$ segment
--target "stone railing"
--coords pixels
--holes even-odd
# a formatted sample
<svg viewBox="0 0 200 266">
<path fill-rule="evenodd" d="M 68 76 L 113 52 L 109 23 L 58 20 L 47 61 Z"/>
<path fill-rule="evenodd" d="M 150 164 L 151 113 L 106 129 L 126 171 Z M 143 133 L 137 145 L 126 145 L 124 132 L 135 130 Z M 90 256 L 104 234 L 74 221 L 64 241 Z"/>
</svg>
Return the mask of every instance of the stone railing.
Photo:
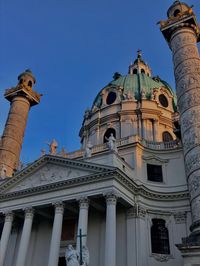
<svg viewBox="0 0 200 266">
<path fill-rule="evenodd" d="M 137 143 L 137 142 L 144 146 L 144 147 L 156 150 L 167 150 L 174 149 L 182 146 L 181 145 L 181 144 L 176 141 L 176 140 L 168 142 L 158 142 L 143 140 L 145 139 L 141 140 L 137 135 L 134 135 L 120 139 L 116 141 L 116 145 L 118 148 L 122 146 L 130 144 Z M 83 150 L 79 150 L 69 153 L 66 154 L 66 157 L 70 159 L 79 158 L 83 158 L 84 154 L 84 150 L 82 149 Z M 92 154 L 94 154 L 108 150 L 107 144 L 105 143 L 106 144 L 95 145 L 92 149 Z"/>
<path fill-rule="evenodd" d="M 145 140 L 143 139 L 141 142 L 142 145 L 148 148 L 158 150 L 165 150 L 174 149 L 180 147 L 181 147 L 181 143 L 176 140 L 171 141 L 167 142 L 157 142 Z"/>
</svg>

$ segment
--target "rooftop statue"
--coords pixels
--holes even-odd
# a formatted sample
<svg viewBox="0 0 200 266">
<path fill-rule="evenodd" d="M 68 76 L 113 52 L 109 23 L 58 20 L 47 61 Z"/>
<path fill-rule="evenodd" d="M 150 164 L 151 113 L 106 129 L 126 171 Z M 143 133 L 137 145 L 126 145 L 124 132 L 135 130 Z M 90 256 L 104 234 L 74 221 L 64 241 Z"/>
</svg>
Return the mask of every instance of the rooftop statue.
<svg viewBox="0 0 200 266">
<path fill-rule="evenodd" d="M 54 155 L 57 153 L 58 144 L 54 138 L 51 143 L 47 143 L 49 147 L 49 154 Z"/>
<path fill-rule="evenodd" d="M 93 147 L 90 141 L 88 141 L 88 144 L 87 142 L 84 154 L 84 158 L 90 158 L 92 154 L 92 147 Z"/>
<path fill-rule="evenodd" d="M 6 169 L 5 165 L 2 165 L 0 172 L 0 178 L 2 179 L 6 178 L 7 169 Z"/>
</svg>

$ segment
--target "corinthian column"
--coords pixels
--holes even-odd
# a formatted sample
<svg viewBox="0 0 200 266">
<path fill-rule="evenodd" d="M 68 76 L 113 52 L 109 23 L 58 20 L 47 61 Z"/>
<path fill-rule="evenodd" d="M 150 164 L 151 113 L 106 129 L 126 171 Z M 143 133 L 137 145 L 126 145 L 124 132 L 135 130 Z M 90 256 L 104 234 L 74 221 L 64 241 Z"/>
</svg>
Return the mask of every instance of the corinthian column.
<svg viewBox="0 0 200 266">
<path fill-rule="evenodd" d="M 16 266 L 25 266 L 27 254 L 28 249 L 29 245 L 29 240 L 30 240 L 32 224 L 33 220 L 34 212 L 32 208 L 28 208 L 26 209 L 25 210 L 25 218 L 23 227 L 22 234 L 20 242 L 19 250 L 18 253 Z"/>
<path fill-rule="evenodd" d="M 8 245 L 10 235 L 12 227 L 13 219 L 13 213 L 11 212 L 9 212 L 5 214 L 5 219 L 2 233 L 1 237 L 0 246 L 0 266 L 3 266 L 4 264 L 5 257 Z"/>
<path fill-rule="evenodd" d="M 106 202 L 107 206 L 106 213 L 106 224 L 105 243 L 105 261 L 104 266 L 116 266 L 116 209 L 117 199 L 115 195 L 111 194 L 110 194 L 106 196 Z"/>
<path fill-rule="evenodd" d="M 63 216 L 64 211 L 64 207 L 62 203 L 60 202 L 59 202 L 55 204 L 55 213 L 53 227 L 51 240 L 49 256 L 48 266 L 57 266 L 58 264 L 59 258 L 60 244 L 62 228 Z"/>
</svg>

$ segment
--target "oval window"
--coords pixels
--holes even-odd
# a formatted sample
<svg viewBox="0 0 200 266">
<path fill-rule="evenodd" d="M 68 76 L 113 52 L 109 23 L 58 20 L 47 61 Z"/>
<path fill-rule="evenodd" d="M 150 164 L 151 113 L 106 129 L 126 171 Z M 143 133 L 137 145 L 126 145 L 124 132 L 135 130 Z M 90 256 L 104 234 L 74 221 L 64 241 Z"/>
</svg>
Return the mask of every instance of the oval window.
<svg viewBox="0 0 200 266">
<path fill-rule="evenodd" d="M 160 104 L 164 107 L 168 107 L 168 100 L 164 94 L 160 94 L 159 96 L 159 100 Z"/>
<path fill-rule="evenodd" d="M 116 93 L 114 92 L 109 92 L 108 97 L 107 95 L 106 103 L 109 105 L 115 102 L 115 101 L 117 97 Z"/>
</svg>

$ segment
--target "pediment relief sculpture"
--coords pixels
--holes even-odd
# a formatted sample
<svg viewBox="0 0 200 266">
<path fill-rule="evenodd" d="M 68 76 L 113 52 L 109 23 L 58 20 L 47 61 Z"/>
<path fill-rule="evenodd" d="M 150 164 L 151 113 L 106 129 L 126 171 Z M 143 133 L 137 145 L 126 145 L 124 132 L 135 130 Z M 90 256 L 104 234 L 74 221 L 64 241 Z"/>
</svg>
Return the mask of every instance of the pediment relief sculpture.
<svg viewBox="0 0 200 266">
<path fill-rule="evenodd" d="M 44 166 L 36 172 L 25 178 L 17 183 L 13 188 L 9 189 L 9 192 L 14 192 L 22 190 L 29 188 L 32 188 L 40 186 L 58 182 L 61 181 L 75 178 L 88 175 L 92 173 L 91 172 L 84 169 L 78 169 L 70 167 L 66 167 L 48 164 L 47 164 Z"/>
</svg>

